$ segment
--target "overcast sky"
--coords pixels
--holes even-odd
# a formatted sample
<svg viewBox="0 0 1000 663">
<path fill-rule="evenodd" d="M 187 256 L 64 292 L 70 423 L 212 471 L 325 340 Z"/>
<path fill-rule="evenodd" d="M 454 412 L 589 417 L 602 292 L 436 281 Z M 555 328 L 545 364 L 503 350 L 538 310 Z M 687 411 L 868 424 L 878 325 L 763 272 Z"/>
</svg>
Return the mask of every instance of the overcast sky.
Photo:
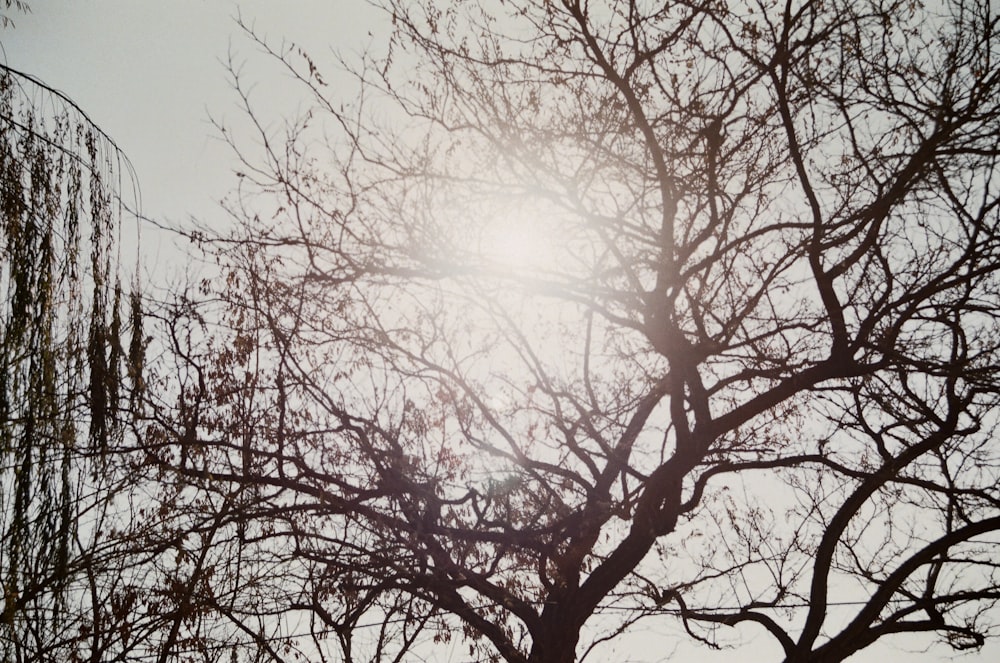
<svg viewBox="0 0 1000 663">
<path fill-rule="evenodd" d="M 233 188 L 233 161 L 210 118 L 233 122 L 241 116 L 223 64 L 230 57 L 246 66 L 247 78 L 254 79 L 265 60 L 235 22 L 237 14 L 275 42 L 287 39 L 303 46 L 318 60 L 328 59 L 332 48 L 353 52 L 379 36 L 380 15 L 361 0 L 290 2 L 195 0 L 97 0 L 93 1 L 29 0 L 30 14 L 7 12 L 16 25 L 0 32 L 0 40 L 8 66 L 29 73 L 72 98 L 119 145 L 135 167 L 141 190 L 143 214 L 171 224 L 186 223 L 191 217 L 209 225 L 225 222 L 218 202 Z M 146 273 L 163 273 L 165 263 L 176 262 L 163 255 L 162 241 L 149 241 L 150 229 L 143 229 L 147 260 Z M 271 94 L 266 80 L 254 90 L 256 101 L 266 102 Z"/>
<path fill-rule="evenodd" d="M 273 40 L 289 39 L 305 47 L 321 67 L 332 47 L 350 53 L 381 37 L 380 18 L 363 0 L 225 2 L 221 0 L 92 0 L 28 0 L 33 12 L 27 15 L 12 14 L 17 27 L 3 29 L 0 38 L 8 66 L 30 73 L 73 99 L 114 139 L 133 163 L 141 186 L 143 213 L 170 223 L 182 223 L 193 216 L 203 223 L 224 222 L 218 203 L 233 185 L 231 158 L 208 119 L 212 116 L 222 119 L 239 116 L 223 63 L 230 53 L 247 64 L 246 74 L 253 79 L 255 63 L 262 61 L 233 20 L 237 13 Z M 994 644 L 978 654 L 959 656 L 938 647 L 932 655 L 917 652 L 927 641 L 896 641 L 894 647 L 878 646 L 850 660 L 862 663 L 961 661 L 975 662 L 1000 661 L 1000 647 Z M 777 649 L 765 636 L 758 636 L 748 648 L 722 654 L 692 654 L 687 649 L 675 660 L 763 662 L 776 661 Z M 641 639 L 624 638 L 616 649 L 621 659 L 655 660 L 667 654 L 660 641 L 654 651 Z M 678 635 L 674 625 L 647 623 L 652 629 L 668 636 Z M 269 90 L 260 86 L 254 93 L 266 100 Z M 150 259 L 164 261 L 162 254 Z"/>
</svg>

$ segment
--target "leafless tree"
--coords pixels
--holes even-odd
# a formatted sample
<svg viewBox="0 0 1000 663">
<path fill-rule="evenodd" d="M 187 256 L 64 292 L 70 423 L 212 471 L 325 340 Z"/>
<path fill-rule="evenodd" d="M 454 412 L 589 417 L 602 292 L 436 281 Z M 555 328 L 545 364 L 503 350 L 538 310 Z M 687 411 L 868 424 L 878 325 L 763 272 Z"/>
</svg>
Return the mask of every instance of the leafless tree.
<svg viewBox="0 0 1000 663">
<path fill-rule="evenodd" d="M 997 617 L 1000 450 L 994 438 L 998 395 L 1000 60 L 997 7 L 988 0 L 749 2 L 512 2 L 387 2 L 391 39 L 349 64 L 358 85 L 348 91 L 299 48 L 257 40 L 310 96 L 306 112 L 276 130 L 234 67 L 234 82 L 252 122 L 223 128 L 244 164 L 230 210 L 237 229 L 231 236 L 195 236 L 220 263 L 224 280 L 205 284 L 203 339 L 177 338 L 171 366 L 157 369 L 178 399 L 161 403 L 143 436 L 151 467 L 175 477 L 185 510 L 207 501 L 222 543 L 204 548 L 218 560 L 246 564 L 208 582 L 203 610 L 241 625 L 248 638 L 303 648 L 318 656 L 335 640 L 345 660 L 381 660 L 460 642 L 476 660 L 576 661 L 645 620 L 674 620 L 706 647 L 726 642 L 722 627 L 761 628 L 779 643 L 786 661 L 840 661 L 884 637 L 927 631 L 958 649 L 980 647 Z M 545 252 L 504 248 L 511 227 Z"/>
</svg>

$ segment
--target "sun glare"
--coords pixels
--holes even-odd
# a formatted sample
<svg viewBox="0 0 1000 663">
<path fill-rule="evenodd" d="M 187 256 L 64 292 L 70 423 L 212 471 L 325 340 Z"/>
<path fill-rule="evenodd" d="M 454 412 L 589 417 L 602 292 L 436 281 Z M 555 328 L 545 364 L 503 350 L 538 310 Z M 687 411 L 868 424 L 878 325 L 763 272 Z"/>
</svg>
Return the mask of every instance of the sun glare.
<svg viewBox="0 0 1000 663">
<path fill-rule="evenodd" d="M 549 271 L 555 268 L 555 263 L 559 260 L 560 246 L 554 230 L 541 216 L 542 212 L 517 206 L 512 206 L 493 217 L 483 231 L 480 242 L 480 252 L 487 265 L 506 271 Z"/>
</svg>

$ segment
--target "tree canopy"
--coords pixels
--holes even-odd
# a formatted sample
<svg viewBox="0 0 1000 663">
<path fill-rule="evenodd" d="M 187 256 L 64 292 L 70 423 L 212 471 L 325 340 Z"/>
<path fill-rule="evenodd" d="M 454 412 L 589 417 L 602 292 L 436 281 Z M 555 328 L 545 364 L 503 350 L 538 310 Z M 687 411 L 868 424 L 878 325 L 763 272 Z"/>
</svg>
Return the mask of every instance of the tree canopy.
<svg viewBox="0 0 1000 663">
<path fill-rule="evenodd" d="M 230 68 L 246 123 L 218 125 L 241 161 L 226 230 L 205 226 L 188 235 L 220 271 L 146 312 L 152 341 L 142 413 L 114 447 L 136 521 L 125 533 L 107 611 L 68 647 L 79 657 L 181 659 L 398 661 L 461 652 L 462 660 L 551 663 L 597 658 L 650 627 L 670 624 L 694 643 L 717 648 L 754 632 L 768 636 L 786 662 L 839 662 L 877 642 L 925 634 L 959 651 L 981 647 L 997 623 L 1000 450 L 995 440 L 1000 382 L 1000 171 L 1000 16 L 989 0 L 748 2 L 384 2 L 390 34 L 362 56 L 327 63 L 295 46 L 246 33 L 305 94 L 301 114 L 276 123 L 259 107 L 244 69 Z M 327 67 L 345 67 L 356 86 L 334 84 Z"/>
<path fill-rule="evenodd" d="M 774 637 L 787 661 L 839 661 L 887 636 L 929 631 L 959 650 L 981 646 L 996 616 L 997 446 L 997 159 L 1000 128 L 997 14 L 989 2 L 918 2 L 594 3 L 386 3 L 394 29 L 386 48 L 354 64 L 357 92 L 327 88 L 321 66 L 295 47 L 258 41 L 309 93 L 313 105 L 279 134 L 262 116 L 238 71 L 233 74 L 260 151 L 223 126 L 245 164 L 229 211 L 240 229 L 206 244 L 227 276 L 218 288 L 205 284 L 216 315 L 200 332 L 176 318 L 172 364 L 159 370 L 181 387 L 146 439 L 158 465 L 182 478 L 189 508 L 200 499 L 213 516 L 196 549 L 215 574 L 198 589 L 199 600 L 261 642 L 281 619 L 304 626 L 318 648 L 333 640 L 346 660 L 385 660 L 461 637 L 476 660 L 573 661 L 628 633 L 639 620 L 678 620 L 690 636 L 710 647 L 726 641 L 722 628 L 746 623 Z"/>
</svg>

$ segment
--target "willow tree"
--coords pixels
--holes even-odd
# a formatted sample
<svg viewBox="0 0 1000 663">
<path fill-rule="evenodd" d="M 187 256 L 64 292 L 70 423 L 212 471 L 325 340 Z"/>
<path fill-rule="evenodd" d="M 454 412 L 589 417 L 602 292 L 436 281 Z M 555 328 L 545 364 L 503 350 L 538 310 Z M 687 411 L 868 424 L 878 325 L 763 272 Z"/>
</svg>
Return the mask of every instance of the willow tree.
<svg viewBox="0 0 1000 663">
<path fill-rule="evenodd" d="M 0 300 L 0 579 L 3 585 L 3 607 L 0 622 L 0 656 L 5 660 L 50 660 L 69 656 L 76 638 L 91 632 L 107 600 L 98 553 L 106 538 L 115 474 L 107 463 L 108 450 L 119 445 L 129 409 L 135 406 L 142 346 L 138 292 L 124 293 L 118 267 L 123 204 L 118 191 L 129 171 L 117 146 L 71 101 L 28 75 L 2 65 L 0 73 Z"/>
<path fill-rule="evenodd" d="M 353 64 L 358 90 L 351 91 L 298 49 L 260 44 L 297 79 L 313 104 L 280 133 L 236 75 L 256 136 L 223 126 L 245 163 L 230 210 L 240 230 L 209 243 L 225 273 L 211 293 L 213 339 L 199 346 L 174 333 L 178 398 L 144 439 L 159 471 L 171 469 L 195 524 L 182 552 L 191 569 L 187 627 L 205 648 L 227 623 L 225 646 L 248 645 L 256 655 L 337 649 L 345 660 L 390 660 L 458 645 L 478 660 L 569 662 L 629 639 L 637 624 L 674 623 L 695 642 L 715 647 L 757 630 L 773 638 L 784 661 L 840 661 L 879 640 L 925 632 L 958 649 L 979 648 L 997 619 L 1000 450 L 996 442 L 1000 355 L 1000 19 L 991 0 L 897 1 L 607 2 L 387 2 L 393 32 L 384 49 Z"/>
</svg>

